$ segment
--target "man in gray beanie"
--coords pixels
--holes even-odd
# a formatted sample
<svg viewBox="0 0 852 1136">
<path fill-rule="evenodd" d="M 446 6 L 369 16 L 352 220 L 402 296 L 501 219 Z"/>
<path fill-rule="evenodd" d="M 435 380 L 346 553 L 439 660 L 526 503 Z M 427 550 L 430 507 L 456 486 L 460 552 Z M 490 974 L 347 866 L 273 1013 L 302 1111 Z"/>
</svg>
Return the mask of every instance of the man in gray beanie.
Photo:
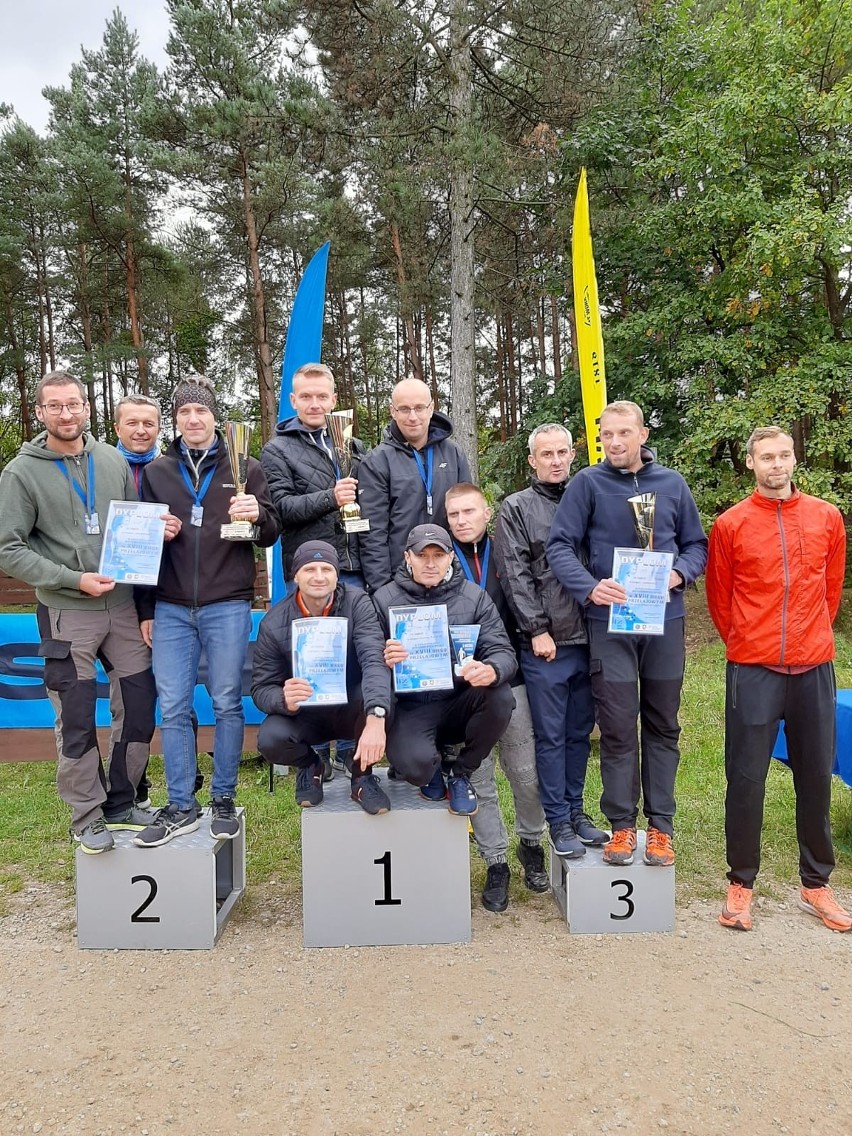
<svg viewBox="0 0 852 1136">
<path fill-rule="evenodd" d="M 302 807 L 314 807 L 323 801 L 322 761 L 315 747 L 337 737 L 358 738 L 352 766 L 351 798 L 372 816 L 388 812 L 391 804 L 371 769 L 384 756 L 387 718 L 392 706 L 389 672 L 383 658 L 384 640 L 373 604 L 363 591 L 339 582 L 339 557 L 333 545 L 316 539 L 299 546 L 292 560 L 296 591 L 272 608 L 260 624 L 253 662 L 252 696 L 257 706 L 268 715 L 258 730 L 258 748 L 269 763 L 296 766 L 296 802 Z M 323 692 L 321 702 L 316 698 L 321 662 L 294 667 L 294 658 L 307 662 L 309 651 L 301 635 L 328 629 L 316 625 L 325 618 L 338 620 L 339 639 L 328 636 L 334 654 L 329 665 L 340 664 L 346 688 Z"/>
<path fill-rule="evenodd" d="M 200 374 L 178 384 L 172 399 L 177 437 L 165 454 L 144 468 L 141 499 L 167 503 L 180 524 L 179 532 L 164 549 L 152 622 L 142 628 L 152 641 L 154 670 L 162 720 L 161 732 L 169 803 L 133 842 L 142 847 L 155 847 L 198 828 L 198 805 L 194 795 L 196 759 L 191 713 L 201 651 L 206 652 L 208 667 L 207 683 L 215 718 L 211 796 L 211 834 L 217 839 L 234 839 L 240 832 L 234 801 L 244 732 L 242 675 L 250 634 L 255 572 L 254 543 L 267 548 L 278 538 L 279 524 L 259 461 L 248 458 L 246 492 L 237 491 L 224 439 L 216 427 L 216 398 L 213 385 Z M 220 530 L 223 522 L 244 520 L 256 525 L 254 540 L 223 540 Z"/>
</svg>

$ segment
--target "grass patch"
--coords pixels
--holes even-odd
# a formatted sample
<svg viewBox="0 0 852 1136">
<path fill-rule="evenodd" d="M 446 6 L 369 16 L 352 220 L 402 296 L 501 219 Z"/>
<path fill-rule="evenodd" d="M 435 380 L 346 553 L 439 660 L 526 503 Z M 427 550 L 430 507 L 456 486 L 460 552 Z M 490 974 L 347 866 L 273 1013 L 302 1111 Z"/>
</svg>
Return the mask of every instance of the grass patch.
<svg viewBox="0 0 852 1136">
<path fill-rule="evenodd" d="M 678 860 L 678 892 L 681 903 L 693 897 L 719 897 L 724 881 L 724 652 L 703 610 L 703 595 L 694 592 L 690 597 L 689 652 L 681 710 L 682 756 L 677 785 L 676 845 Z M 8 805 L 0 837 L 0 915 L 9 897 L 32 880 L 63 883 L 72 892 L 74 853 L 68 834 L 68 809 L 56 796 L 54 763 L 0 763 L 0 796 Z M 300 812 L 293 799 L 294 777 L 276 779 L 274 795 L 268 794 L 268 771 L 260 759 L 248 757 L 240 765 L 238 796 L 248 813 L 247 868 L 249 884 L 273 883 L 294 894 L 299 890 L 301 873 Z M 797 881 L 798 852 L 795 836 L 793 782 L 787 767 L 772 761 L 767 784 L 760 885 L 764 893 L 788 887 Z M 841 889 L 852 890 L 852 791 L 835 778 L 831 813 L 839 864 L 832 881 Z M 837 671 L 839 687 L 852 687 L 852 604 L 848 595 L 839 625 Z M 593 817 L 599 817 L 600 779 L 598 746 L 594 741 L 586 786 L 586 805 Z M 514 849 L 513 804 L 508 783 L 498 770 L 498 792 Z M 162 760 L 153 757 L 150 767 L 154 803 L 166 803 Z M 478 894 L 484 882 L 485 866 L 471 845 L 473 889 Z M 515 863 L 512 888 L 513 902 L 524 902 L 528 898 Z M 201 768 L 210 783 L 211 759 L 202 754 Z"/>
</svg>

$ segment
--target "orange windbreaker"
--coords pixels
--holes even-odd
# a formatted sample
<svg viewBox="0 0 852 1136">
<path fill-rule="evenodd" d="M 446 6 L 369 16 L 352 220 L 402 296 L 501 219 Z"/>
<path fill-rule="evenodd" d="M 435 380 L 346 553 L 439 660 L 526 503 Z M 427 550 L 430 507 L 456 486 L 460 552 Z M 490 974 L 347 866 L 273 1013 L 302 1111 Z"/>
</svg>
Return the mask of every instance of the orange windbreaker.
<svg viewBox="0 0 852 1136">
<path fill-rule="evenodd" d="M 814 666 L 835 658 L 832 624 L 840 605 L 845 567 L 845 531 L 841 515 L 833 505 L 796 490 L 784 501 L 768 498 L 756 491 L 717 519 L 710 535 L 706 588 L 709 612 L 727 648 L 726 653 L 729 662 L 764 665 Z"/>
</svg>

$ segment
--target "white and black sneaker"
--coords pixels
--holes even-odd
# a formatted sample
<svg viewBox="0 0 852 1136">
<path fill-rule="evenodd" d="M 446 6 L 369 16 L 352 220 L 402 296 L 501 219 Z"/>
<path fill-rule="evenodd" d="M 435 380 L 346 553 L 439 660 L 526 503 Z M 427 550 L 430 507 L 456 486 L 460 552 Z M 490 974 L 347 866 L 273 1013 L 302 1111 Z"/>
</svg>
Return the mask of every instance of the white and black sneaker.
<svg viewBox="0 0 852 1136">
<path fill-rule="evenodd" d="M 133 839 L 132 844 L 141 847 L 156 847 L 164 845 L 174 838 L 197 830 L 199 826 L 199 819 L 194 806 L 184 812 L 171 804 L 169 804 L 155 813 L 153 822 Z"/>
<path fill-rule="evenodd" d="M 237 817 L 233 799 L 226 797 L 221 798 L 214 798 L 211 802 L 211 820 L 210 831 L 214 839 L 235 839 L 240 833 L 240 823 Z"/>
</svg>

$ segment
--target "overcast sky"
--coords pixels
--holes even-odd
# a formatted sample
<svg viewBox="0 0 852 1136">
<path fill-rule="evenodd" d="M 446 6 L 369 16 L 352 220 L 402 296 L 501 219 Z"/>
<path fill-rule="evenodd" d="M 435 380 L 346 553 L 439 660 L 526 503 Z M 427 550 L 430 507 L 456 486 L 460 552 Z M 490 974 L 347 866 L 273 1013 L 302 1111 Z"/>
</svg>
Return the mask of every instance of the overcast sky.
<svg viewBox="0 0 852 1136">
<path fill-rule="evenodd" d="M 101 46 L 106 22 L 116 7 L 121 9 L 131 29 L 139 35 L 139 53 L 162 68 L 166 64 L 165 45 L 168 34 L 168 18 L 163 0 L 0 0 L 0 103 L 11 103 L 20 117 L 42 134 L 47 126 L 49 107 L 40 92 L 45 85 L 67 86 L 70 67 L 81 58 L 80 47 L 95 51 Z"/>
</svg>

